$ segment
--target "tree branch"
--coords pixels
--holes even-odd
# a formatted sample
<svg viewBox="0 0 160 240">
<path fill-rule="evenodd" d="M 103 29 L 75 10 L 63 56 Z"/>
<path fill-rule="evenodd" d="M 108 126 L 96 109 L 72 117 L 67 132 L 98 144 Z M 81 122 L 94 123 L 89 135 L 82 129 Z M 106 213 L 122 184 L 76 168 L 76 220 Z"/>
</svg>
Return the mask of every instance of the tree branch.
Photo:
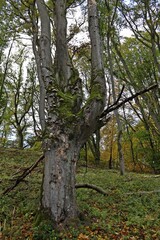
<svg viewBox="0 0 160 240">
<path fill-rule="evenodd" d="M 143 191 L 133 192 L 125 193 L 125 195 L 132 195 L 137 194 L 135 195 L 139 194 L 137 195 L 149 194 L 156 193 L 160 193 L 160 190 L 154 190 L 150 191 Z"/>
<path fill-rule="evenodd" d="M 42 155 L 35 163 L 28 168 L 24 170 L 24 171 L 21 175 L 17 177 L 15 183 L 4 191 L 2 194 L 4 195 L 7 194 L 15 188 L 19 183 L 23 181 L 25 177 L 31 173 L 37 166 L 39 163 L 40 162 L 44 159 L 44 155 Z"/>
<path fill-rule="evenodd" d="M 129 97 L 118 103 L 117 102 L 117 101 L 113 104 L 105 109 L 102 113 L 100 117 L 101 118 L 105 117 L 107 114 L 119 108 L 125 104 L 126 103 L 132 100 L 138 96 L 143 94 L 159 86 L 156 84 L 153 85 L 151 85 L 151 86 L 136 93 Z"/>
<path fill-rule="evenodd" d="M 112 108 L 113 106 L 117 105 L 123 93 L 125 86 L 123 85 L 121 90 L 116 100 L 113 104 L 108 107 L 108 108 Z"/>
<path fill-rule="evenodd" d="M 44 155 L 42 155 L 35 163 L 28 168 L 24 170 L 24 171 L 21 175 L 17 177 L 15 183 L 4 191 L 2 194 L 3 195 L 5 195 L 12 191 L 13 189 L 19 185 L 19 183 L 23 181 L 25 177 L 31 173 L 44 158 Z M 97 192 L 102 194 L 106 196 L 109 194 L 106 192 L 101 188 L 95 185 L 84 183 L 86 184 L 79 183 L 81 184 L 77 184 L 76 183 L 75 188 L 79 189 L 77 188 L 87 188 L 97 191 Z"/>
<path fill-rule="evenodd" d="M 79 183 L 81 184 L 77 184 L 76 183 L 75 188 L 79 189 L 77 188 L 87 188 L 92 189 L 106 196 L 109 194 L 101 188 L 97 186 L 90 184 L 84 183 L 86 184 Z"/>
</svg>

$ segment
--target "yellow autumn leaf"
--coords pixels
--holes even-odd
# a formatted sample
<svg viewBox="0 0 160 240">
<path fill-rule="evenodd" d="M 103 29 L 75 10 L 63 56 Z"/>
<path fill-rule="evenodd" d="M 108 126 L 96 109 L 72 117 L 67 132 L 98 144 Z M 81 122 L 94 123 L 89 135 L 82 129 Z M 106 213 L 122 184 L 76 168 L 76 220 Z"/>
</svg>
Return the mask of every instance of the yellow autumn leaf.
<svg viewBox="0 0 160 240">
<path fill-rule="evenodd" d="M 80 233 L 78 237 L 78 240 L 89 240 L 89 237 L 86 235 L 82 233 Z"/>
</svg>

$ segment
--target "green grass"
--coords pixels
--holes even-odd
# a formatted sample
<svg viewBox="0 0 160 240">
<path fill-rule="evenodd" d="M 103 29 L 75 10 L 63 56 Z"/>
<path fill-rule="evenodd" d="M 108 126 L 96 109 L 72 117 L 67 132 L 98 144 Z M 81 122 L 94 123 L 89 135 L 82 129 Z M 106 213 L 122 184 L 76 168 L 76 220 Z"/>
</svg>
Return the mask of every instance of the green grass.
<svg viewBox="0 0 160 240">
<path fill-rule="evenodd" d="M 24 151 L 0 149 L 0 235 L 0 239 L 11 239 L 15 240 L 22 239 L 34 240 L 75 239 L 90 239 L 97 240 L 106 239 L 110 240 L 115 239 L 123 240 L 127 239 L 131 240 L 139 239 L 152 240 L 156 240 L 160 239 L 160 193 L 139 193 L 142 191 L 151 191 L 160 189 L 159 181 L 160 177 L 148 174 L 127 173 L 124 177 L 119 175 L 119 172 L 105 169 L 95 168 L 88 168 L 87 173 L 85 168 L 79 167 L 77 175 L 77 182 L 94 184 L 104 189 L 108 193 L 107 197 L 89 189 L 77 189 L 77 201 L 80 211 L 81 221 L 74 222 L 66 229 L 61 230 L 61 232 L 57 232 L 52 229 L 52 223 L 46 220 L 36 223 L 36 214 L 38 210 L 40 193 L 43 164 L 42 163 L 21 183 L 12 191 L 8 195 L 2 196 L 2 192 L 8 187 L 13 184 L 13 179 L 17 177 L 27 167 L 34 163 L 42 153 L 26 150 Z M 131 195 L 125 194 L 131 192 L 135 193 Z"/>
</svg>

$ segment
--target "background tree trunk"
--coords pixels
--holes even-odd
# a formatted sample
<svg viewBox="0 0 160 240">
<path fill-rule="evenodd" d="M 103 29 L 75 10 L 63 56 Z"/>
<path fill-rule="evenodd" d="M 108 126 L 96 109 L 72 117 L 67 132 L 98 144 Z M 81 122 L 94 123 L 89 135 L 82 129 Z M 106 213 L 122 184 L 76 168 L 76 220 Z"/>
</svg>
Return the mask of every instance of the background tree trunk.
<svg viewBox="0 0 160 240">
<path fill-rule="evenodd" d="M 115 111 L 114 109 L 115 118 L 116 118 L 118 134 L 117 138 L 118 152 L 120 168 L 120 174 L 123 175 L 124 175 L 125 171 L 124 156 L 123 157 L 122 140 L 122 125 L 118 110 L 117 108 Z M 116 95 L 114 79 L 113 72 L 113 66 L 112 55 L 110 51 L 111 46 L 110 45 L 110 32 L 108 32 L 107 43 L 108 54 L 109 64 L 110 77 L 111 81 L 112 90 L 113 98 L 113 102 L 116 102 Z"/>
<path fill-rule="evenodd" d="M 17 130 L 18 142 L 18 148 L 23 149 L 24 141 L 23 130 L 19 129 Z"/>
<path fill-rule="evenodd" d="M 100 129 L 97 129 L 99 130 L 95 130 L 97 131 L 92 135 L 88 141 L 88 144 L 91 151 L 95 160 L 95 162 L 98 166 L 100 163 L 100 138 L 101 140 L 100 133 Z"/>
</svg>

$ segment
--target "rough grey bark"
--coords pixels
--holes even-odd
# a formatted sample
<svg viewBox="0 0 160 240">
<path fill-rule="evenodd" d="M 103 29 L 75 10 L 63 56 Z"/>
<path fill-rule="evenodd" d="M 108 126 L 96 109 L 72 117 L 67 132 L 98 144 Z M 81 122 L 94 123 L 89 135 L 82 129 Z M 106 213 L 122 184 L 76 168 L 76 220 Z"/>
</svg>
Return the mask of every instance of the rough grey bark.
<svg viewBox="0 0 160 240">
<path fill-rule="evenodd" d="M 43 144 L 45 153 L 45 160 L 43 184 L 42 197 L 41 203 L 43 208 L 49 213 L 56 224 L 66 220 L 66 218 L 71 218 L 75 217 L 77 213 L 75 203 L 75 195 L 74 191 L 75 177 L 75 170 L 78 148 L 74 145 L 74 141 L 69 141 L 69 135 L 67 127 L 65 127 L 66 123 L 61 114 L 57 111 L 57 107 L 60 107 L 60 96 L 56 95 L 62 86 L 66 85 L 70 75 L 66 74 L 68 72 L 68 59 L 66 42 L 66 34 L 65 5 L 65 1 L 56 1 L 55 7 L 56 17 L 56 55 L 55 72 L 56 78 L 51 76 L 53 69 L 52 70 L 51 47 L 51 38 L 50 21 L 44 1 L 37 1 L 38 10 L 40 14 L 41 24 L 40 50 L 41 52 L 41 69 L 45 88 L 47 104 L 47 122 L 45 125 L 45 132 Z M 61 91 L 61 98 L 63 93 Z M 59 88 L 57 90 L 57 84 Z"/>
<path fill-rule="evenodd" d="M 17 130 L 18 144 L 18 148 L 23 149 L 24 138 L 23 133 L 23 129 L 21 129 L 20 125 L 18 130 Z"/>
<path fill-rule="evenodd" d="M 61 222 L 64 222 L 70 218 L 73 218 L 77 216 L 77 211 L 75 195 L 75 179 L 76 163 L 78 158 L 77 154 L 79 153 L 79 148 L 76 143 L 67 139 L 69 137 L 62 133 L 59 138 L 59 143 L 52 144 L 51 149 L 45 152 L 45 158 L 44 179 L 43 183 L 42 202 L 43 208 L 49 211 L 49 214 L 51 214 L 53 221 L 57 224 Z"/>
<path fill-rule="evenodd" d="M 72 64 L 70 59 L 66 42 L 67 29 L 66 10 L 66 1 L 62 0 L 58 0 L 60 1 L 55 1 L 55 10 L 56 14 L 55 18 L 56 36 L 56 57 L 55 62 L 56 60 L 55 67 L 57 68 L 56 71 L 58 74 L 58 83 L 63 89 L 64 87 L 66 91 L 68 86 L 72 71 Z"/>
<path fill-rule="evenodd" d="M 58 0 L 54 1 L 55 40 L 56 46 L 55 60 L 54 63 L 51 57 L 51 30 L 49 14 L 44 0 L 37 0 L 36 2 L 40 18 L 41 25 L 40 32 L 34 35 L 33 42 L 34 40 L 33 48 L 36 59 L 39 80 L 42 91 L 41 94 L 42 107 L 41 121 L 43 132 L 43 145 L 45 160 L 41 203 L 42 207 L 51 217 L 56 225 L 66 221 L 77 216 L 77 211 L 75 189 L 75 181 L 76 165 L 81 147 L 99 126 L 99 119 L 104 108 L 106 91 L 101 52 L 101 43 L 100 39 L 98 21 L 96 1 L 88 0 L 88 7 L 89 29 L 91 41 L 91 45 L 92 83 L 91 94 L 86 103 L 82 108 L 82 85 L 78 72 L 74 67 L 71 61 L 68 51 L 66 32 L 67 27 L 66 12 L 66 0 Z"/>
<path fill-rule="evenodd" d="M 99 118 L 101 118 L 101 114 L 104 108 L 106 99 L 106 88 L 103 64 L 102 56 L 101 41 L 99 30 L 98 16 L 97 9 L 97 4 L 95 0 L 88 0 L 88 15 L 89 29 L 89 33 L 91 41 L 91 93 L 89 98 L 85 106 L 82 110 L 83 110 L 83 116 L 80 120 L 85 119 L 80 123 L 81 129 L 80 139 L 84 144 L 90 135 L 91 136 L 94 131 L 99 128 Z"/>
<path fill-rule="evenodd" d="M 45 129 L 45 87 L 43 79 L 42 71 L 41 66 L 41 54 L 39 41 L 38 36 L 38 31 L 36 23 L 34 19 L 32 19 L 33 35 L 32 43 L 32 47 L 35 57 L 36 64 L 37 68 L 37 73 L 39 82 L 40 92 L 39 109 L 39 114 L 40 124 L 43 132 Z"/>
</svg>

